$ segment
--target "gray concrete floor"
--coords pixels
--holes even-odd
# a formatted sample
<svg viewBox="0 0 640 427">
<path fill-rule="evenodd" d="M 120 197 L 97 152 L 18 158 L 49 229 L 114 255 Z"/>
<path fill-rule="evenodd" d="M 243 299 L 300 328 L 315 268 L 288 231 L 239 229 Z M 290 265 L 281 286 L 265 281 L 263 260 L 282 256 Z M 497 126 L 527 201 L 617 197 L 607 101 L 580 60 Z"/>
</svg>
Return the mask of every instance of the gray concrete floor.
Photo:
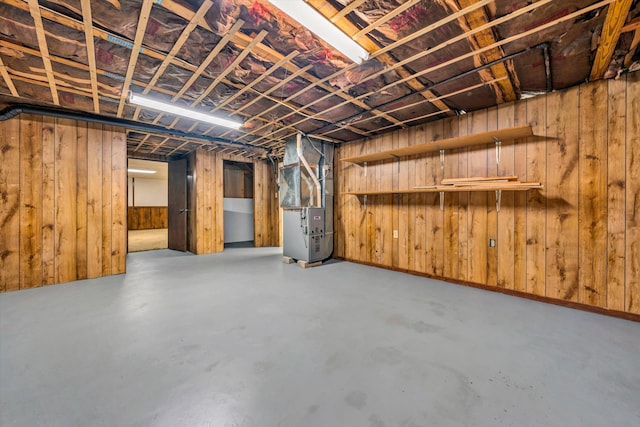
<svg viewBox="0 0 640 427">
<path fill-rule="evenodd" d="M 241 248 L 214 255 L 196 257 L 166 250 L 128 255 L 128 274 L 0 295 L 0 425 L 7 426 L 372 426 L 640 426 L 640 324 L 345 262 L 336 262 L 306 270 L 282 263 L 279 248 Z"/>
</svg>

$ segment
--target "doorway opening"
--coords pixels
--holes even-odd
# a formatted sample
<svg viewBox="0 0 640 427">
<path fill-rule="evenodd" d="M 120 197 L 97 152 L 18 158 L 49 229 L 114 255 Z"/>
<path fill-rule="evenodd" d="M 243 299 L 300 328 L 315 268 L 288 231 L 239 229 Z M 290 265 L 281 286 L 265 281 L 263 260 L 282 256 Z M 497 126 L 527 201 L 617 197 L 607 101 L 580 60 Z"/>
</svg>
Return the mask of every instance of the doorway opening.
<svg viewBox="0 0 640 427">
<path fill-rule="evenodd" d="M 225 248 L 236 247 L 254 247 L 254 201 L 253 197 L 254 181 L 254 164 L 224 160 L 224 178 L 223 182 L 224 192 L 224 244 Z"/>
<path fill-rule="evenodd" d="M 166 249 L 168 245 L 168 174 L 167 163 L 162 162 L 134 159 L 128 159 L 128 210 L 127 214 L 128 248 L 128 253 L 152 250 Z"/>
</svg>

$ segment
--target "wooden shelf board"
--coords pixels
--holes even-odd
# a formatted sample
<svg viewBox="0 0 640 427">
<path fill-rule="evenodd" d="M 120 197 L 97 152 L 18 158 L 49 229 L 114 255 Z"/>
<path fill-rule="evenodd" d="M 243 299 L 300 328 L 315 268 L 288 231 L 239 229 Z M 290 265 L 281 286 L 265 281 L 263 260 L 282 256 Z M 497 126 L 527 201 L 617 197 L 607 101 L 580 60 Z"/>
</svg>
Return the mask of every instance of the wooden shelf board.
<svg viewBox="0 0 640 427">
<path fill-rule="evenodd" d="M 437 151 L 444 149 L 450 149 L 461 148 L 476 145 L 493 143 L 495 138 L 502 141 L 533 136 L 533 132 L 530 125 L 522 126 L 486 132 L 436 141 L 432 141 L 427 143 L 368 154 L 343 158 L 342 161 L 360 164 L 366 162 L 394 159 L 400 157 L 420 154 Z"/>
<path fill-rule="evenodd" d="M 446 185 L 448 186 L 436 186 L 432 188 L 422 188 L 398 190 L 374 191 L 365 191 L 345 192 L 342 194 L 359 196 L 368 195 L 382 195 L 405 194 L 433 193 L 444 192 L 462 192 L 493 191 L 524 191 L 532 189 L 538 189 L 543 188 L 543 185 L 538 183 L 530 183 L 532 184 L 512 185 L 505 186 L 497 185 L 493 186 L 485 185 L 475 187 L 471 186 L 457 187 Z"/>
</svg>

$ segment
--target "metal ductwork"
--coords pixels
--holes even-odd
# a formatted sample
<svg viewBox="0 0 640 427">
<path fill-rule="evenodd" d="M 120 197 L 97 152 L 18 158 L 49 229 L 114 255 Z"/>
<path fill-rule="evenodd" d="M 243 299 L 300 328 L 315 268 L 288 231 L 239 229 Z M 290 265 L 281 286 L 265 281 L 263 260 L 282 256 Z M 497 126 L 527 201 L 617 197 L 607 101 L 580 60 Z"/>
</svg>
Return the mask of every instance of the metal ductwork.
<svg viewBox="0 0 640 427">
<path fill-rule="evenodd" d="M 334 148 L 332 144 L 299 133 L 295 140 L 287 141 L 283 165 L 280 169 L 280 199 L 283 210 L 283 255 L 300 261 L 313 262 L 321 261 L 331 257 L 333 250 L 333 202 L 334 198 L 333 179 L 333 162 Z"/>
</svg>

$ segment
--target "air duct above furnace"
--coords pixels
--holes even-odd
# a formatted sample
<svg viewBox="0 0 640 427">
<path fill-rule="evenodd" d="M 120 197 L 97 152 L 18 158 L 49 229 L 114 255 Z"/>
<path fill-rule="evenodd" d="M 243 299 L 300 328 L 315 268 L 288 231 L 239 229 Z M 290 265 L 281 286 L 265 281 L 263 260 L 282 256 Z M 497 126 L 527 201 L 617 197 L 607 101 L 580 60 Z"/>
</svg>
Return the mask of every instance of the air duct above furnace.
<svg viewBox="0 0 640 427">
<path fill-rule="evenodd" d="M 311 263 L 324 260 L 330 257 L 333 251 L 333 159 L 334 149 L 333 145 L 299 133 L 295 140 L 287 141 L 283 165 L 280 169 L 280 199 L 283 210 L 283 256 L 292 259 Z"/>
</svg>

